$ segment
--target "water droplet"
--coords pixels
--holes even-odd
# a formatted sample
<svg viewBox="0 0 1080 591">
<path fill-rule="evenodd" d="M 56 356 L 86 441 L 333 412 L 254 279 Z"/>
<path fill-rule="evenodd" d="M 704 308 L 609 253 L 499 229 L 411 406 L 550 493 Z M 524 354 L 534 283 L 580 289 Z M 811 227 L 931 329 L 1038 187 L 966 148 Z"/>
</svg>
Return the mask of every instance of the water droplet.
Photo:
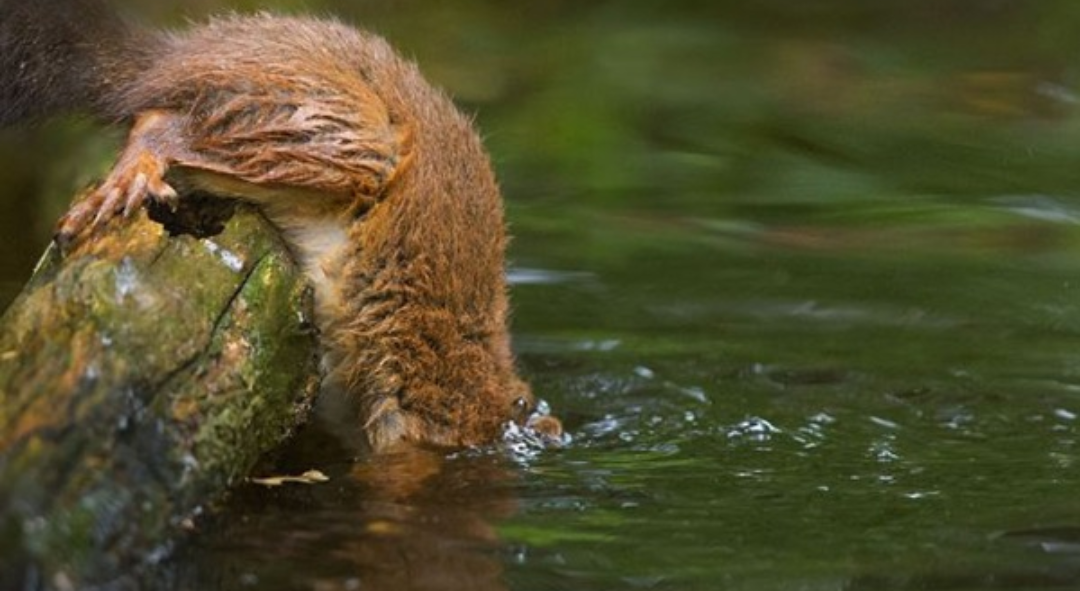
<svg viewBox="0 0 1080 591">
<path fill-rule="evenodd" d="M 244 265 L 244 261 L 242 257 L 228 250 L 223 248 L 210 239 L 203 239 L 202 241 L 205 247 L 210 253 L 215 255 L 232 271 L 238 273 L 243 270 Z"/>
<path fill-rule="evenodd" d="M 753 440 L 768 440 L 771 436 L 783 432 L 765 419 L 758 417 L 750 417 L 739 423 L 727 433 L 728 438 L 747 437 Z"/>
<path fill-rule="evenodd" d="M 131 258 L 125 256 L 121 261 L 115 272 L 115 285 L 117 300 L 121 302 L 134 292 L 139 283 L 138 272 Z"/>
<path fill-rule="evenodd" d="M 870 421 L 879 426 L 884 427 L 890 429 L 898 429 L 900 428 L 899 424 L 889 420 L 874 416 L 870 416 Z"/>
<path fill-rule="evenodd" d="M 650 368 L 643 366 L 636 366 L 633 371 L 636 375 L 642 378 L 647 379 L 651 379 L 655 377 L 655 373 Z"/>
</svg>

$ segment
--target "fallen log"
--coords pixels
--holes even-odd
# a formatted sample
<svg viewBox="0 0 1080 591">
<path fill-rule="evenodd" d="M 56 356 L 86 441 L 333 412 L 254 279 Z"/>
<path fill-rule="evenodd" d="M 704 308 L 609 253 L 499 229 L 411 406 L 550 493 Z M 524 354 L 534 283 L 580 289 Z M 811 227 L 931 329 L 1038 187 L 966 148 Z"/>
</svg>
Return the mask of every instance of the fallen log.
<svg viewBox="0 0 1080 591">
<path fill-rule="evenodd" d="M 115 220 L 107 231 L 63 255 L 55 245 L 50 247 L 26 287 L 0 319 L 0 588 L 68 588 L 121 583 L 166 556 L 191 519 L 224 496 L 229 487 L 244 478 L 260 456 L 282 442 L 305 418 L 319 381 L 309 290 L 274 231 L 257 212 L 239 206 L 227 221 L 155 212 L 175 230 L 178 226 L 211 236 L 173 235 L 142 212 L 130 220 Z"/>
</svg>

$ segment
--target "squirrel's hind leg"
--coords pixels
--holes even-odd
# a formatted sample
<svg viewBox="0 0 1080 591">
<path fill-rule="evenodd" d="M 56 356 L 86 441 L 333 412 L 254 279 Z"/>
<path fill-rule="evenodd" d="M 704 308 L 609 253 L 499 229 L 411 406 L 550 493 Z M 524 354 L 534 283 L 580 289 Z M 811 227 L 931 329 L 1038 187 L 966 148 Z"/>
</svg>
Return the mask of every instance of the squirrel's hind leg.
<svg viewBox="0 0 1080 591">
<path fill-rule="evenodd" d="M 174 206 L 178 193 L 163 178 L 178 155 L 185 152 L 178 117 L 166 111 L 148 111 L 138 116 L 129 134 L 127 143 L 106 179 L 96 188 L 72 206 L 59 222 L 55 239 L 61 244 L 68 244 L 100 230 L 113 218 L 119 216 L 127 217 L 143 206 L 148 198 Z"/>
</svg>

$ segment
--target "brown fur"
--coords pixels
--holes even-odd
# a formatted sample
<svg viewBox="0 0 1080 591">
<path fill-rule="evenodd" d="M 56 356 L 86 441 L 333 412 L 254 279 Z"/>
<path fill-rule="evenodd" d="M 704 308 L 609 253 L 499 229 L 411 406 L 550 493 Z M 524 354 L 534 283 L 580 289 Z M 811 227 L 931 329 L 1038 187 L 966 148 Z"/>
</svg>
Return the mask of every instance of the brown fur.
<svg viewBox="0 0 1080 591">
<path fill-rule="evenodd" d="M 130 213 L 149 198 L 169 201 L 177 196 L 164 174 L 181 189 L 196 188 L 257 202 L 283 231 L 316 285 L 317 313 L 325 350 L 326 388 L 345 392 L 359 402 L 359 421 L 373 449 L 384 450 L 405 442 L 468 447 L 496 441 L 507 420 L 523 422 L 533 404 L 529 388 L 516 376 L 507 327 L 509 310 L 504 277 L 505 230 L 500 196 L 491 167 L 472 125 L 443 94 L 426 83 L 414 65 L 399 58 L 384 40 L 332 21 L 262 15 L 222 18 L 186 32 L 159 36 L 128 65 L 111 60 L 101 68 L 116 77 L 104 84 L 100 112 L 134 121 L 129 142 L 109 177 L 89 200 L 76 205 L 60 225 L 60 235 L 70 240 L 99 229 L 114 215 Z M 559 436 L 559 423 L 549 418 L 537 423 L 547 435 Z"/>
</svg>

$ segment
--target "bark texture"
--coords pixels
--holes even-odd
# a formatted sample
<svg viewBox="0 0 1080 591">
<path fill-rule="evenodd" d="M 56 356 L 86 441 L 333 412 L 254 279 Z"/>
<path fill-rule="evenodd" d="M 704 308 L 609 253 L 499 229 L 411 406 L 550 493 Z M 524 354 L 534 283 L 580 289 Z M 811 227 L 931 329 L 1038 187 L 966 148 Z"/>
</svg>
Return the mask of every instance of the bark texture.
<svg viewBox="0 0 1080 591">
<path fill-rule="evenodd" d="M 0 588 L 125 588 L 136 583 L 138 572 L 165 557 L 194 517 L 221 499 L 231 486 L 244 478 L 261 455 L 282 442 L 305 419 L 318 384 L 315 335 L 310 316 L 310 291 L 272 228 L 255 211 L 239 208 L 212 237 L 174 236 L 141 213 L 130 221 L 114 221 L 105 232 L 64 255 L 52 245 L 29 283 L 0 320 Z"/>
</svg>

